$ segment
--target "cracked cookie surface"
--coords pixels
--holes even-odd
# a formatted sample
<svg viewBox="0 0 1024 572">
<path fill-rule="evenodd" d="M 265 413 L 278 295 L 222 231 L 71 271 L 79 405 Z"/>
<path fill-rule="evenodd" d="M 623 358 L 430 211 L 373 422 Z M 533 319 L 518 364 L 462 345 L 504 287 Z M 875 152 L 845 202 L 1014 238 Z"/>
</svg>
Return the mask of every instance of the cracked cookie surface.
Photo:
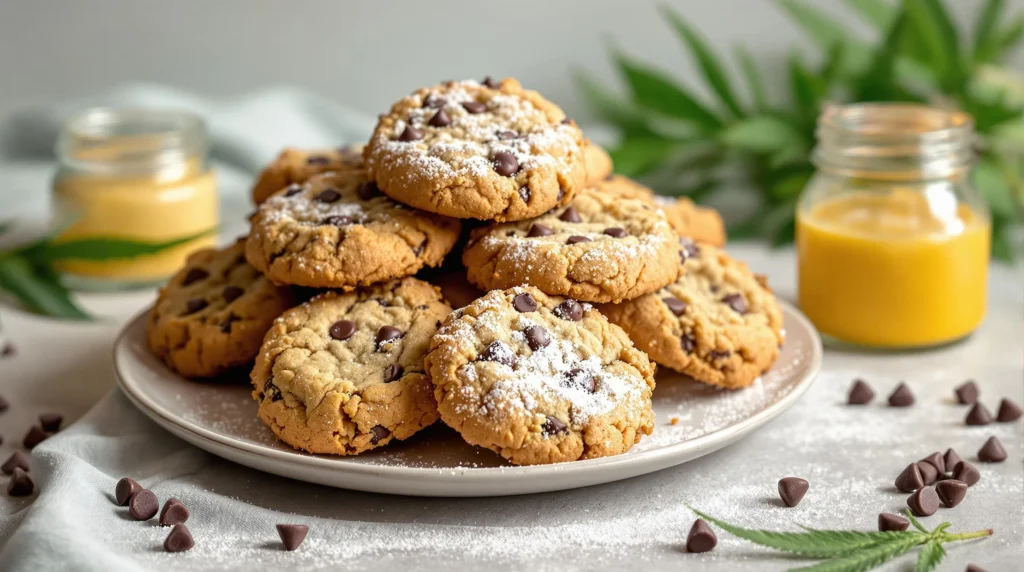
<svg viewBox="0 0 1024 572">
<path fill-rule="evenodd" d="M 695 205 L 688 197 L 671 197 L 658 194 L 644 185 L 623 176 L 612 175 L 593 184 L 600 190 L 626 198 L 643 201 L 661 209 L 678 236 L 689 238 L 697 242 L 710 244 L 720 247 L 726 243 L 726 234 L 723 220 L 717 211 L 711 208 Z"/>
<path fill-rule="evenodd" d="M 485 290 L 500 289 L 521 285 L 531 285 L 550 295 L 563 295 L 590 302 L 609 302 L 636 297 L 661 288 L 676 279 L 679 268 L 677 238 L 662 213 L 656 208 L 641 201 L 624 199 L 591 187 L 578 196 L 565 209 L 557 209 L 533 220 L 492 225 L 474 230 L 462 258 L 470 282 Z"/>
<path fill-rule="evenodd" d="M 253 202 L 258 205 L 280 190 L 294 183 L 303 183 L 315 175 L 322 173 L 361 167 L 363 145 L 350 145 L 338 148 L 312 149 L 288 148 L 282 151 L 276 159 L 262 170 L 253 186 L 251 193 Z"/>
<path fill-rule="evenodd" d="M 364 152 L 365 165 L 384 193 L 399 201 L 422 210 L 460 218 L 504 221 L 531 218 L 567 202 L 583 187 L 586 177 L 582 133 L 562 110 L 533 91 L 524 90 L 513 78 L 497 82 L 488 78 L 483 82 L 470 81 L 452 82 L 419 90 L 397 102 L 380 120 Z"/>
<path fill-rule="evenodd" d="M 635 348 L 624 332 L 588 304 L 546 295 L 535 288 L 521 287 L 492 292 L 450 315 L 432 339 L 425 363 L 434 385 L 441 420 L 459 432 L 468 443 L 489 448 L 517 465 L 552 463 L 616 455 L 627 451 L 645 435 L 652 433 L 654 417 L 651 400 L 654 367 L 643 353 Z"/>
<path fill-rule="evenodd" d="M 280 316 L 268 332 L 251 375 L 260 418 L 283 442 L 307 452 L 352 455 L 409 437 L 438 418 L 431 383 L 424 371 L 423 358 L 432 335 L 451 310 L 435 287 L 411 277 L 348 293 L 324 293 Z"/>
<path fill-rule="evenodd" d="M 783 338 L 783 321 L 781 311 L 764 278 L 751 272 L 744 263 L 734 260 L 718 248 L 704 244 L 698 245 L 686 239 L 680 239 L 683 271 L 675 282 L 654 293 L 618 304 L 602 305 L 601 309 L 608 318 L 626 331 L 635 344 L 659 364 L 689 375 L 699 381 L 731 389 L 748 387 L 776 361 Z"/>
<path fill-rule="evenodd" d="M 280 191 L 261 205 L 251 220 L 252 229 L 247 242 L 246 255 L 250 263 L 276 283 L 350 290 L 355 287 L 412 275 L 422 268 L 440 264 L 459 236 L 460 224 L 458 220 L 408 208 L 382 195 L 361 169 L 320 174 L 301 185 L 296 184 Z"/>
<path fill-rule="evenodd" d="M 297 297 L 291 289 L 275 286 L 245 261 L 244 242 L 240 241 L 223 249 L 205 249 L 194 253 L 161 291 L 149 315 L 147 326 L 147 340 L 150 350 L 180 375 L 192 378 L 209 378 L 252 363 L 257 354 L 264 335 L 274 319 L 297 302 Z"/>
</svg>

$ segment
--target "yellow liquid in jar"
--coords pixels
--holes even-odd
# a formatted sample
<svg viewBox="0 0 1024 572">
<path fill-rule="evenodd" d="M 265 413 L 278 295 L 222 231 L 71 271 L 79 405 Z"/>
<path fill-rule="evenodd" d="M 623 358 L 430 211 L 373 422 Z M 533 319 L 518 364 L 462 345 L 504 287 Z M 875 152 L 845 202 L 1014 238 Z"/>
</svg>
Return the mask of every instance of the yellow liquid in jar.
<svg viewBox="0 0 1024 572">
<path fill-rule="evenodd" d="M 937 204 L 924 192 L 896 189 L 888 193 L 853 193 L 827 200 L 797 214 L 798 285 L 799 306 L 823 334 L 857 345 L 885 348 L 923 347 L 953 341 L 969 334 L 979 325 L 985 315 L 990 238 L 990 221 L 964 204 Z"/>
</svg>

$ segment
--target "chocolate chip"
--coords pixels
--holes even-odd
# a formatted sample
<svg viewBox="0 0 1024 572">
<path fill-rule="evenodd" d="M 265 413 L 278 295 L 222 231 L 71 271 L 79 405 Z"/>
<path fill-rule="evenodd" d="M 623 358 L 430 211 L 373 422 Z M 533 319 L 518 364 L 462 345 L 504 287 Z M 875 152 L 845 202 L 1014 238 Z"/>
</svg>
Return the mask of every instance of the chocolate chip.
<svg viewBox="0 0 1024 572">
<path fill-rule="evenodd" d="M 194 547 L 194 541 L 190 532 L 184 524 L 176 524 L 170 531 L 163 544 L 165 551 L 173 553 L 186 551 Z"/>
<path fill-rule="evenodd" d="M 696 342 L 692 337 L 688 335 L 684 335 L 681 339 L 680 345 L 684 352 L 688 353 L 688 354 L 693 352 L 696 346 Z"/>
<path fill-rule="evenodd" d="M 570 206 L 566 208 L 558 218 L 565 222 L 578 223 L 582 221 L 582 219 L 578 211 L 574 207 Z"/>
<path fill-rule="evenodd" d="M 520 171 L 520 166 L 518 160 L 512 153 L 503 151 L 495 153 L 492 159 L 492 165 L 496 173 L 502 176 L 510 177 Z"/>
<path fill-rule="evenodd" d="M 552 229 L 544 225 L 535 223 L 531 227 L 526 237 L 539 237 L 552 235 L 553 233 Z"/>
<path fill-rule="evenodd" d="M 285 197 L 290 197 L 300 193 L 303 189 L 304 186 L 294 183 L 288 186 L 284 194 Z"/>
<path fill-rule="evenodd" d="M 517 360 L 514 351 L 506 344 L 500 341 L 494 341 L 489 344 L 479 356 L 479 359 L 483 361 L 493 361 L 510 367 L 514 366 Z"/>
<path fill-rule="evenodd" d="M 378 185 L 372 181 L 363 181 L 357 188 L 357 194 L 361 200 L 369 200 L 377 196 L 380 192 Z"/>
<path fill-rule="evenodd" d="M 141 485 L 132 479 L 126 477 L 119 480 L 115 488 L 115 497 L 116 503 L 120 506 L 126 506 L 134 495 L 143 489 Z"/>
<path fill-rule="evenodd" d="M 566 424 L 560 420 L 552 416 L 548 416 L 542 426 L 542 431 L 544 435 L 551 435 L 568 432 L 568 428 Z"/>
<path fill-rule="evenodd" d="M 686 547 L 687 552 L 694 553 L 703 553 L 711 551 L 717 544 L 717 538 L 714 532 L 707 523 L 702 519 L 697 519 L 693 524 L 690 530 L 687 538 Z"/>
<path fill-rule="evenodd" d="M 871 387 L 862 379 L 856 379 L 849 392 L 847 404 L 850 405 L 863 405 L 868 403 L 874 398 L 875 394 Z"/>
<path fill-rule="evenodd" d="M 375 338 L 376 346 L 378 350 L 386 343 L 403 337 L 404 333 L 396 327 L 388 325 L 385 325 L 380 328 L 377 333 Z"/>
<path fill-rule="evenodd" d="M 565 373 L 565 385 L 572 387 L 574 386 L 582 389 L 590 393 L 596 392 L 597 388 L 597 381 L 591 373 L 579 368 L 574 368 Z"/>
<path fill-rule="evenodd" d="M 935 466 L 929 463 L 923 462 L 918 462 L 917 464 L 923 479 L 925 485 L 930 485 L 936 482 L 939 476 L 939 472 Z"/>
<path fill-rule="evenodd" d="M 520 197 L 524 203 L 529 203 L 531 196 L 531 192 L 529 186 L 525 185 L 519 188 L 518 193 Z"/>
<path fill-rule="evenodd" d="M 471 114 L 477 114 L 485 112 L 487 108 L 486 104 L 480 102 L 474 101 L 468 101 L 461 104 L 466 111 Z"/>
<path fill-rule="evenodd" d="M 888 513 L 880 513 L 878 519 L 878 530 L 883 532 L 888 531 L 903 531 L 907 530 L 910 524 L 909 520 L 901 516 Z"/>
<path fill-rule="evenodd" d="M 944 506 L 948 508 L 952 508 L 958 505 L 966 496 L 968 485 L 961 481 L 952 479 L 948 479 L 939 482 L 936 486 L 936 492 L 939 499 Z"/>
<path fill-rule="evenodd" d="M 165 503 L 159 514 L 159 526 L 171 526 L 184 523 L 188 520 L 190 513 L 181 501 L 175 498 L 170 498 Z"/>
<path fill-rule="evenodd" d="M 25 471 L 19 467 L 15 467 L 7 484 L 7 494 L 12 497 L 25 496 L 32 494 L 34 490 L 34 483 Z"/>
<path fill-rule="evenodd" d="M 428 125 L 435 127 L 445 127 L 451 124 L 452 120 L 445 110 L 446 109 L 441 108 L 434 114 L 428 122 Z"/>
<path fill-rule="evenodd" d="M 790 507 L 794 507 L 798 505 L 808 490 L 808 482 L 803 479 L 795 477 L 785 477 L 778 482 L 778 491 L 781 498 L 786 505 Z"/>
<path fill-rule="evenodd" d="M 354 334 L 357 328 L 353 321 L 346 320 L 342 320 L 334 323 L 329 329 L 329 333 L 330 337 L 336 340 L 341 341 L 347 340 L 349 338 Z"/>
<path fill-rule="evenodd" d="M 312 165 L 326 165 L 330 163 L 330 158 L 325 156 L 319 155 L 314 155 L 307 158 L 307 164 Z"/>
<path fill-rule="evenodd" d="M 907 500 L 907 504 L 916 516 L 929 516 L 935 513 L 939 506 L 939 499 L 935 489 L 930 486 L 925 486 L 912 494 Z"/>
<path fill-rule="evenodd" d="M 416 128 L 408 124 L 398 138 L 399 141 L 406 142 L 418 141 L 424 138 L 424 134 L 422 130 Z"/>
<path fill-rule="evenodd" d="M 237 321 L 241 321 L 242 319 L 233 313 L 229 313 L 228 317 L 220 324 L 220 331 L 223 333 L 230 333 L 232 324 Z"/>
<path fill-rule="evenodd" d="M 272 378 L 266 381 L 264 385 L 264 392 L 270 399 L 273 402 L 279 401 L 283 399 L 282 395 L 279 388 L 274 384 Z"/>
<path fill-rule="evenodd" d="M 307 525 L 283 524 L 277 524 L 276 527 L 280 538 L 286 550 L 293 551 L 300 546 L 306 537 L 309 529 Z"/>
<path fill-rule="evenodd" d="M 681 316 L 685 311 L 687 307 L 687 304 L 678 298 L 669 296 L 663 299 L 664 303 L 671 312 L 676 316 Z"/>
<path fill-rule="evenodd" d="M 345 215 L 332 215 L 324 218 L 320 223 L 321 225 L 343 227 L 341 226 L 346 226 L 352 223 L 352 217 Z"/>
<path fill-rule="evenodd" d="M 614 238 L 622 238 L 628 236 L 628 232 L 621 228 L 615 227 L 610 227 L 612 228 L 607 228 L 602 232 L 606 235 L 612 236 Z"/>
<path fill-rule="evenodd" d="M 912 492 L 922 488 L 925 484 L 924 478 L 917 463 L 910 463 L 896 479 L 894 483 L 896 489 L 902 492 Z"/>
<path fill-rule="evenodd" d="M 1022 410 L 1020 406 L 1008 399 L 1005 398 L 1001 400 L 997 415 L 997 420 L 1000 422 L 1012 422 L 1022 417 Z"/>
<path fill-rule="evenodd" d="M 427 245 L 428 239 L 424 238 L 419 244 L 412 249 L 415 256 L 420 256 L 424 251 Z"/>
<path fill-rule="evenodd" d="M 433 108 L 435 109 L 444 106 L 446 102 L 446 99 L 436 94 L 429 94 L 424 98 L 423 103 L 423 107 Z"/>
<path fill-rule="evenodd" d="M 401 378 L 403 373 L 403 369 L 401 365 L 395 363 L 387 366 L 384 371 L 383 378 L 384 383 L 389 383 L 397 380 Z"/>
<path fill-rule="evenodd" d="M 20 451 L 15 451 L 0 467 L 0 469 L 4 474 L 11 475 L 15 468 L 20 468 L 24 471 L 29 471 L 29 460 L 27 456 Z"/>
<path fill-rule="evenodd" d="M 691 239 L 685 238 L 679 238 L 680 252 L 680 259 L 684 262 L 688 259 L 697 256 L 699 253 L 699 248 Z"/>
<path fill-rule="evenodd" d="M 245 293 L 244 289 L 238 286 L 230 285 L 223 288 L 222 295 L 225 301 L 229 303 L 232 302 L 240 297 Z"/>
<path fill-rule="evenodd" d="M 593 240 L 584 236 L 576 235 L 572 235 L 567 239 L 566 243 L 569 245 L 573 245 L 573 244 L 590 242 Z"/>
<path fill-rule="evenodd" d="M 505 131 L 500 131 L 496 133 L 496 137 L 500 140 L 509 140 L 517 138 L 518 134 L 514 131 L 504 130 Z"/>
<path fill-rule="evenodd" d="M 63 419 L 62 415 L 54 413 L 45 413 L 39 415 L 40 425 L 43 430 L 50 433 L 54 433 L 60 430 Z"/>
<path fill-rule="evenodd" d="M 952 475 L 957 481 L 965 482 L 968 486 L 972 486 L 980 481 L 981 476 L 979 471 L 971 464 L 965 461 L 961 461 L 955 465 Z"/>
<path fill-rule="evenodd" d="M 190 315 L 200 311 L 206 308 L 209 304 L 205 299 L 197 298 L 189 299 L 186 303 L 185 315 Z"/>
<path fill-rule="evenodd" d="M 735 293 L 733 294 L 728 294 L 721 299 L 721 302 L 727 305 L 736 312 L 742 315 L 747 314 L 748 308 L 746 301 L 741 294 Z"/>
<path fill-rule="evenodd" d="M 944 458 L 941 453 L 935 452 L 918 462 L 925 462 L 930 464 L 937 469 L 938 474 L 944 474 L 946 471 L 946 466 Z"/>
<path fill-rule="evenodd" d="M 568 125 L 572 124 L 573 120 L 568 117 L 564 117 L 560 122 L 560 124 L 567 125 Z"/>
<path fill-rule="evenodd" d="M 969 426 L 979 426 L 991 424 L 993 421 L 993 417 L 987 408 L 980 402 L 976 402 L 971 409 L 965 419 L 965 424 Z"/>
<path fill-rule="evenodd" d="M 45 440 L 48 436 L 40 427 L 33 425 L 24 437 L 22 442 L 24 447 L 31 450 Z"/>
<path fill-rule="evenodd" d="M 325 189 L 318 194 L 314 199 L 319 202 L 326 203 L 332 203 L 337 201 L 341 198 L 341 194 L 337 190 L 333 189 Z"/>
<path fill-rule="evenodd" d="M 501 85 L 490 76 L 487 76 L 480 82 L 485 86 L 489 88 L 496 89 Z"/>
<path fill-rule="evenodd" d="M 160 508 L 158 500 L 155 494 L 147 489 L 143 489 L 132 495 L 128 503 L 129 509 L 129 513 L 134 519 L 142 521 L 148 520 L 157 514 Z"/>
<path fill-rule="evenodd" d="M 536 301 L 529 293 L 522 293 L 515 296 L 513 300 L 513 306 L 518 312 L 525 313 L 537 311 L 538 305 Z"/>
<path fill-rule="evenodd" d="M 8 400 L 2 396 L 0 396 L 0 413 L 4 412 L 8 410 L 10 406 L 10 404 Z"/>
<path fill-rule="evenodd" d="M 957 453 L 954 449 L 950 448 L 945 452 L 943 459 L 945 467 L 945 472 L 952 472 L 958 463 L 962 461 L 962 459 Z"/>
<path fill-rule="evenodd" d="M 725 359 L 731 356 L 732 354 L 730 350 L 712 350 L 708 352 L 708 358 L 712 361 L 720 359 Z"/>
<path fill-rule="evenodd" d="M 993 436 L 989 438 L 978 452 L 977 456 L 980 461 L 994 463 L 1003 462 L 1007 458 L 1007 454 L 1001 443 L 997 437 Z"/>
<path fill-rule="evenodd" d="M 186 274 L 182 282 L 182 286 L 187 286 L 198 281 L 206 279 L 209 275 L 209 272 L 200 268 L 191 268 Z"/>
<path fill-rule="evenodd" d="M 535 351 L 550 344 L 550 339 L 546 330 L 542 327 L 538 325 L 532 325 L 525 329 L 525 337 L 530 348 Z"/>
<path fill-rule="evenodd" d="M 378 444 L 382 440 L 387 438 L 391 434 L 390 431 L 381 425 L 375 425 L 371 430 L 372 434 L 371 439 L 371 444 Z"/>
<path fill-rule="evenodd" d="M 915 399 L 909 388 L 904 382 L 900 382 L 897 387 L 888 398 L 889 405 L 893 407 L 904 407 L 913 406 Z"/>
<path fill-rule="evenodd" d="M 965 570 L 965 572 L 985 572 L 987 571 L 978 566 L 973 564 L 968 564 Z"/>
<path fill-rule="evenodd" d="M 571 299 L 567 299 L 554 308 L 554 314 L 560 318 L 571 321 L 579 321 L 583 318 L 584 312 L 582 305 L 576 301 Z"/>
<path fill-rule="evenodd" d="M 956 388 L 955 391 L 958 403 L 968 405 L 972 405 L 976 403 L 979 395 L 979 390 L 977 385 L 974 380 L 969 380 Z"/>
</svg>

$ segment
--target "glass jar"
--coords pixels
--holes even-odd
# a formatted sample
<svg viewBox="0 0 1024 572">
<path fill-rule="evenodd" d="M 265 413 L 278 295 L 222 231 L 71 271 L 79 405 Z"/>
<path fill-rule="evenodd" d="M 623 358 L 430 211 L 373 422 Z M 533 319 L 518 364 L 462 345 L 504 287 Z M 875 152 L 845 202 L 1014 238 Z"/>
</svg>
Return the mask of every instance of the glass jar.
<svg viewBox="0 0 1024 572">
<path fill-rule="evenodd" d="M 991 224 L 987 207 L 969 181 L 975 142 L 972 117 L 962 112 L 911 104 L 880 103 L 839 106 L 825 110 L 818 122 L 818 143 L 811 157 L 818 170 L 800 196 L 796 214 L 799 306 L 825 337 L 861 346 L 901 349 L 940 345 L 967 336 L 981 323 L 985 312 Z"/>
<path fill-rule="evenodd" d="M 65 260 L 57 264 L 71 287 L 87 289 L 119 289 L 152 285 L 161 282 L 182 266 L 188 254 L 197 248 L 215 245 L 214 231 L 218 223 L 218 199 L 215 179 L 207 164 L 208 143 L 205 125 L 201 118 L 190 113 L 159 110 L 101 108 L 89 110 L 71 118 L 64 124 L 56 146 L 59 167 L 53 180 L 53 224 L 62 229 L 55 241 L 114 238 L 150 243 L 159 243 L 205 234 L 183 244 L 151 254 L 107 260 Z"/>
</svg>

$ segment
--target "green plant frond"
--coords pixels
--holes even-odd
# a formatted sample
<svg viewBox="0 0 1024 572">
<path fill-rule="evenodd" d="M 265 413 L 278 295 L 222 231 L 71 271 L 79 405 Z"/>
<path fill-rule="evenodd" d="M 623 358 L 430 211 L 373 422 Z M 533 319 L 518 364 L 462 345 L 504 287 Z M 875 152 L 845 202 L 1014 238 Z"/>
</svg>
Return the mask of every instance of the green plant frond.
<svg viewBox="0 0 1024 572">
<path fill-rule="evenodd" d="M 743 117 L 745 114 L 738 102 L 724 68 L 712 51 L 706 44 L 702 37 L 674 11 L 667 7 L 663 7 L 662 13 L 669 21 L 679 38 L 688 49 L 692 57 L 696 62 L 708 84 L 729 111 L 733 117 Z"/>
<path fill-rule="evenodd" d="M 662 73 L 633 61 L 623 54 L 617 52 L 615 59 L 618 68 L 631 91 L 636 102 L 647 109 L 690 122 L 703 131 L 712 132 L 722 127 L 723 121 L 709 110 L 689 92 L 668 78 Z"/>
</svg>

